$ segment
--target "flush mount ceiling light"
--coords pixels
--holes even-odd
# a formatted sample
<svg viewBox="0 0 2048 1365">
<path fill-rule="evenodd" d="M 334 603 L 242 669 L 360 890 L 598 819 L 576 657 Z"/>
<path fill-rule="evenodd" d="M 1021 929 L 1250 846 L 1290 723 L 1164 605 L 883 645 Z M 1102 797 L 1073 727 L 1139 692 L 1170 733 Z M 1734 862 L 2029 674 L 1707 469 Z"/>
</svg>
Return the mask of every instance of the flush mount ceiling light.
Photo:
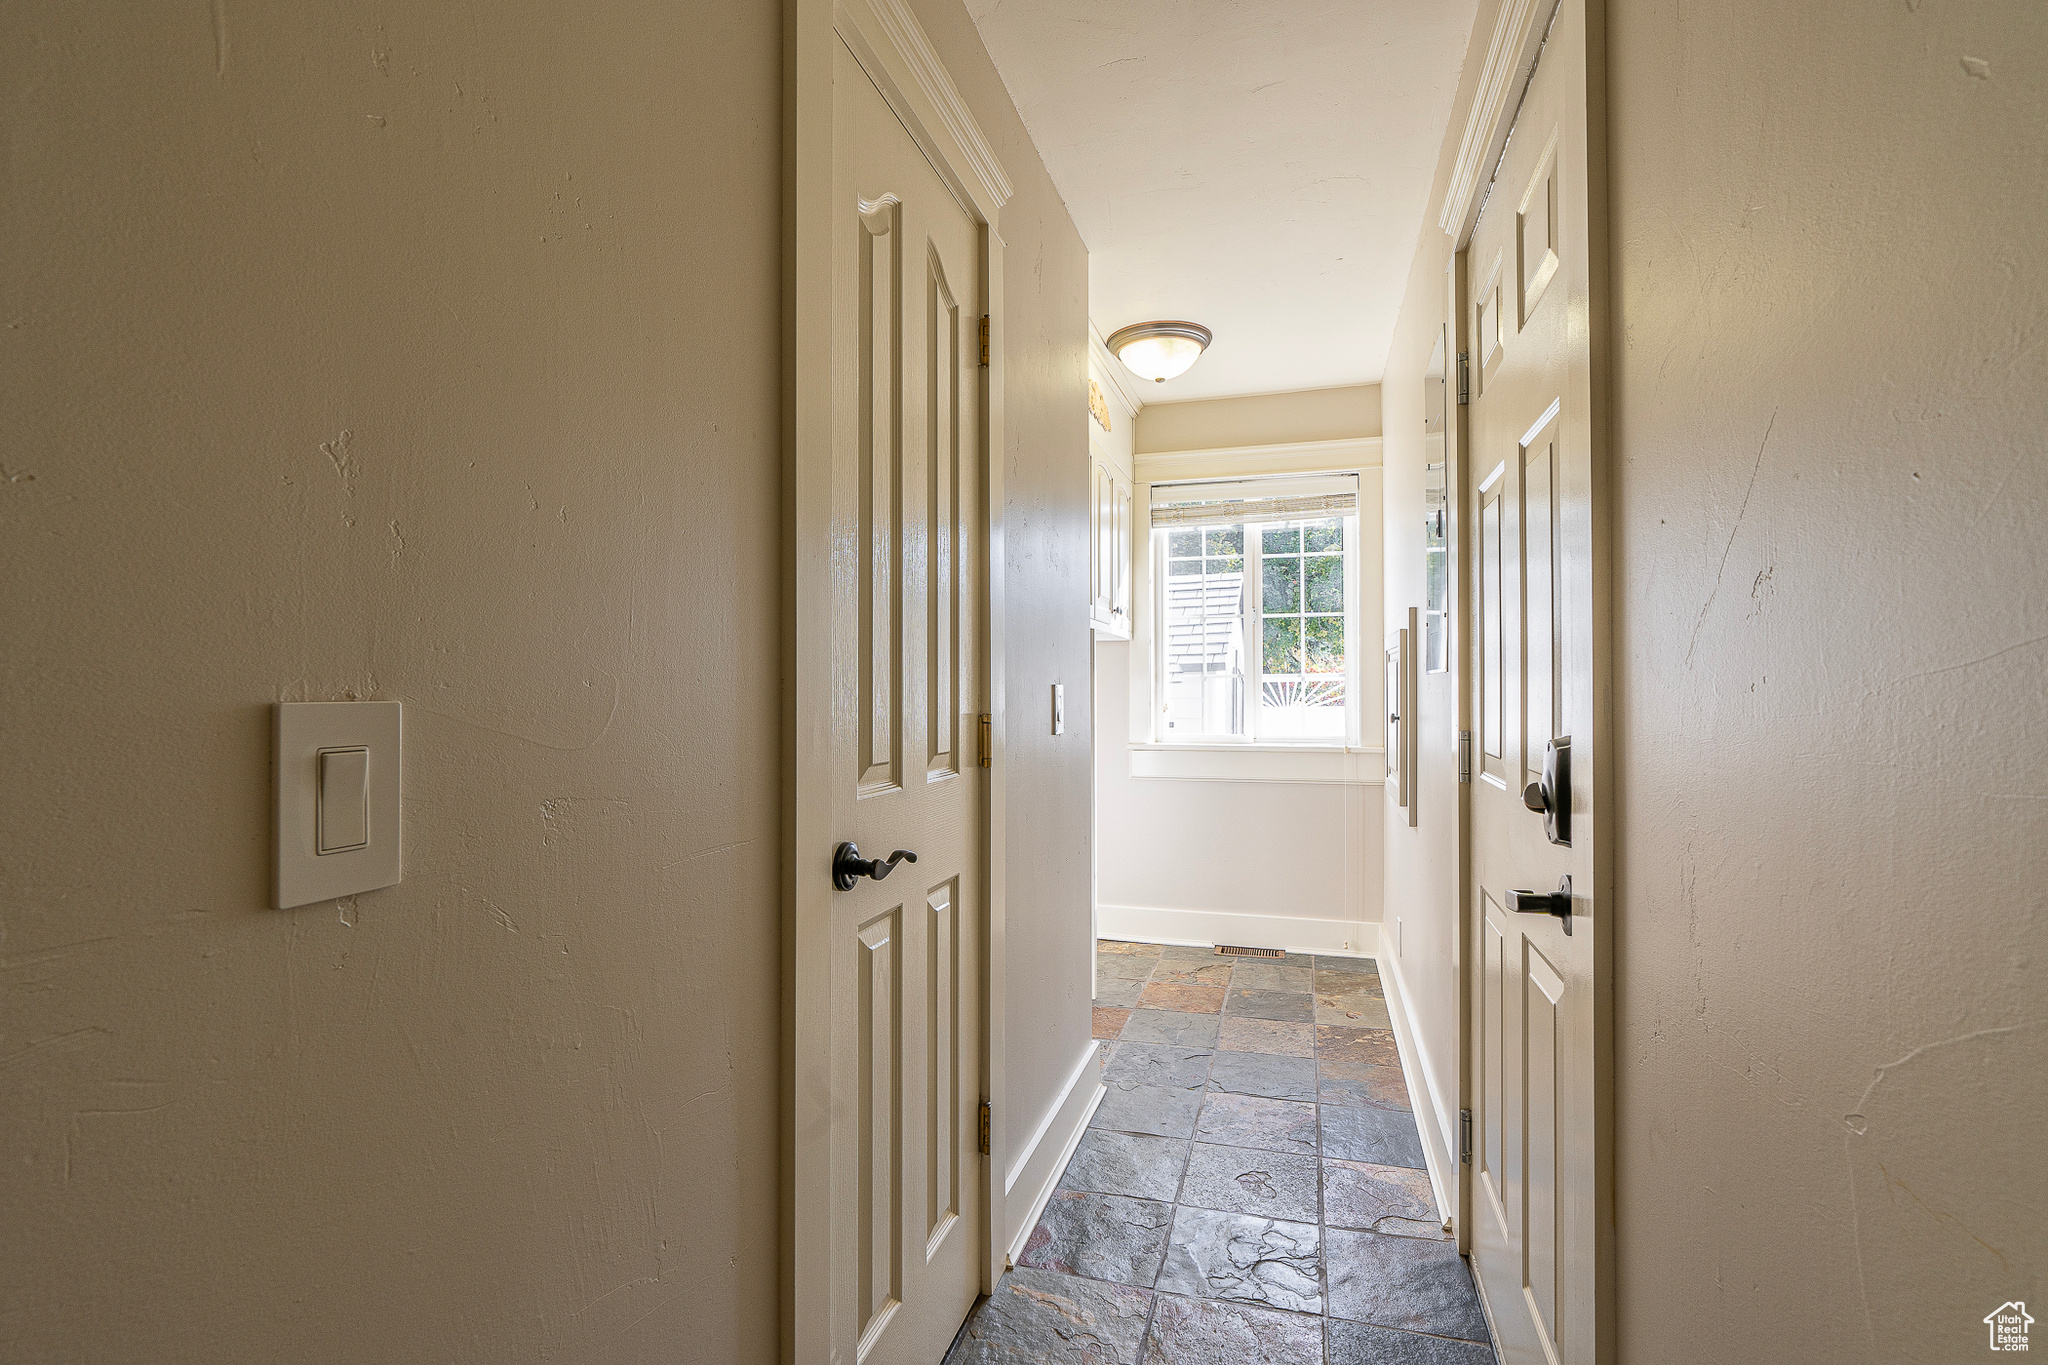
<svg viewBox="0 0 2048 1365">
<path fill-rule="evenodd" d="M 1188 321 L 1150 321 L 1120 328 L 1107 339 L 1107 347 L 1126 367 L 1139 376 L 1159 382 L 1179 376 L 1190 368 L 1212 341 L 1212 333 L 1205 327 Z"/>
</svg>

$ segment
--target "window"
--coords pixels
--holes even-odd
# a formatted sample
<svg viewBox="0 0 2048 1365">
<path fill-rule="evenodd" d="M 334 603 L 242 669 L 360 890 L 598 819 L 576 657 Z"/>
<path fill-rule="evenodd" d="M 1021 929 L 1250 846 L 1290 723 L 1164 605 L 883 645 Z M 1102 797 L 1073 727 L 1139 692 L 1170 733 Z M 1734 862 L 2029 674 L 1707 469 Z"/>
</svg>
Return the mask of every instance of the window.
<svg viewBox="0 0 2048 1365">
<path fill-rule="evenodd" d="M 1152 485 L 1153 542 L 1159 618 L 1157 666 L 1162 707 L 1159 738 L 1166 742 L 1355 743 L 1353 657 L 1356 652 L 1356 476 L 1332 475 Z"/>
</svg>

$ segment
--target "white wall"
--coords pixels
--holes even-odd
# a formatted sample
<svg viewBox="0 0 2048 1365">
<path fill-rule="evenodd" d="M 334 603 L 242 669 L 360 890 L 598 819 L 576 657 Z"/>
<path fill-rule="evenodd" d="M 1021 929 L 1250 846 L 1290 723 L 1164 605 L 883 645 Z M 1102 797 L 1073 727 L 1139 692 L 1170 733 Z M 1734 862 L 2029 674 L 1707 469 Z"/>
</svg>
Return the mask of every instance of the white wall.
<svg viewBox="0 0 2048 1365">
<path fill-rule="evenodd" d="M 1308 781 L 1204 780 L 1133 775 L 1132 739 L 1150 740 L 1141 726 L 1149 714 L 1151 638 L 1148 552 L 1141 513 L 1135 558 L 1137 627 L 1134 642 L 1098 640 L 1096 648 L 1097 726 L 1096 738 L 1097 898 L 1101 933 L 1339 951 L 1370 952 L 1380 916 L 1380 755 L 1364 755 L 1352 766 L 1371 773 L 1373 784 Z M 1315 391 L 1294 407 L 1278 396 L 1144 407 L 1136 422 L 1138 497 L 1144 499 L 1148 466 L 1161 454 L 1207 447 L 1217 434 L 1241 444 L 1377 437 L 1377 387 Z M 1361 469 L 1360 635 L 1364 745 L 1378 745 L 1377 699 L 1380 691 L 1379 472 L 1376 463 Z M 1190 421 L 1183 409 L 1201 409 L 1204 420 Z"/>
<path fill-rule="evenodd" d="M 1457 965 L 1459 824 L 1464 806 L 1459 770 L 1456 680 L 1450 671 L 1430 673 L 1417 663 L 1416 759 L 1411 776 L 1416 809 L 1412 826 L 1407 811 L 1389 804 L 1384 811 L 1384 854 L 1387 931 L 1381 969 L 1397 983 L 1394 1004 L 1407 1009 L 1426 1102 L 1416 1112 L 1437 1152 L 1455 1154 L 1459 1145 L 1460 1060 L 1457 1042 L 1459 991 Z M 1447 271 L 1452 255 L 1452 240 L 1435 226 L 1497 16 L 1499 0 L 1481 0 L 1424 221 L 1384 371 L 1385 607 L 1389 621 L 1404 621 L 1409 609 L 1424 606 L 1424 466 L 1444 453 L 1426 449 L 1423 375 L 1448 316 Z"/>
<path fill-rule="evenodd" d="M 961 0 L 910 0 L 1015 189 L 997 224 L 1004 241 L 1005 373 L 1003 546 L 1006 604 L 1008 721 L 1005 732 L 1008 867 L 1006 937 L 1007 981 L 1006 1126 L 1010 1156 L 1019 1160 L 1047 1114 L 1060 1104 L 1079 1058 L 1091 1048 L 1090 817 L 1088 562 L 1087 252 Z M 1050 688 L 1064 683 L 1068 723 L 1062 736 L 1050 734 Z"/>
</svg>

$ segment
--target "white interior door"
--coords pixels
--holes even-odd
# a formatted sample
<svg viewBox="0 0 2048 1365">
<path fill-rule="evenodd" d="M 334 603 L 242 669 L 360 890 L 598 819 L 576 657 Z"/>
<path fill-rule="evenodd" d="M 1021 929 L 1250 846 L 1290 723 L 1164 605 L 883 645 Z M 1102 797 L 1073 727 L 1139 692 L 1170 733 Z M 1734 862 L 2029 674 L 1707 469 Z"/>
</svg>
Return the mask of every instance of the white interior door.
<svg viewBox="0 0 2048 1365">
<path fill-rule="evenodd" d="M 981 1098 L 985 782 L 975 752 L 984 528 L 978 402 L 979 233 L 856 59 L 842 45 L 834 53 L 833 455 L 831 476 L 832 670 L 831 798 L 834 830 L 872 859 L 909 849 L 917 858 L 835 893 L 831 918 L 833 1262 L 840 1297 L 833 1336 L 845 1359 L 923 1365 L 939 1360 L 978 1295 L 986 1240 L 977 1116 Z"/>
<path fill-rule="evenodd" d="M 1596 1037 L 1608 1008 L 1599 964 L 1608 930 L 1596 853 L 1596 765 L 1605 759 L 1595 721 L 1603 620 L 1596 592 L 1596 421 L 1588 324 L 1592 286 L 1583 4 L 1562 5 L 1466 255 L 1472 348 L 1467 523 L 1478 535 L 1472 608 L 1476 770 L 1471 797 L 1474 936 L 1465 964 L 1471 1013 L 1473 1138 L 1471 1242 L 1475 1270 L 1509 1364 L 1594 1361 L 1602 1338 L 1603 1064 Z M 1569 739 L 1568 843 L 1554 842 L 1525 790 L 1543 777 L 1547 743 Z M 1516 909 L 1528 893 L 1553 893 L 1571 877 L 1570 918 Z"/>
</svg>

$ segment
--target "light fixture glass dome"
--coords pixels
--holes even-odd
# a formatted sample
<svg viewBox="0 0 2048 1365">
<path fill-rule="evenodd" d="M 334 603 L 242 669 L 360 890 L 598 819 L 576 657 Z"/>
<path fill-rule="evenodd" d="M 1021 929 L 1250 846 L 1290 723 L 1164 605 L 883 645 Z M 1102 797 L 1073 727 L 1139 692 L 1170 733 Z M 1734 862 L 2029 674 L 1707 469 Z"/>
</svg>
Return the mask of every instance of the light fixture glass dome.
<svg viewBox="0 0 2048 1365">
<path fill-rule="evenodd" d="M 1206 327 L 1188 321 L 1152 321 L 1119 328 L 1107 341 L 1107 347 L 1136 375 L 1159 382 L 1181 375 L 1193 365 L 1214 338 Z"/>
</svg>

